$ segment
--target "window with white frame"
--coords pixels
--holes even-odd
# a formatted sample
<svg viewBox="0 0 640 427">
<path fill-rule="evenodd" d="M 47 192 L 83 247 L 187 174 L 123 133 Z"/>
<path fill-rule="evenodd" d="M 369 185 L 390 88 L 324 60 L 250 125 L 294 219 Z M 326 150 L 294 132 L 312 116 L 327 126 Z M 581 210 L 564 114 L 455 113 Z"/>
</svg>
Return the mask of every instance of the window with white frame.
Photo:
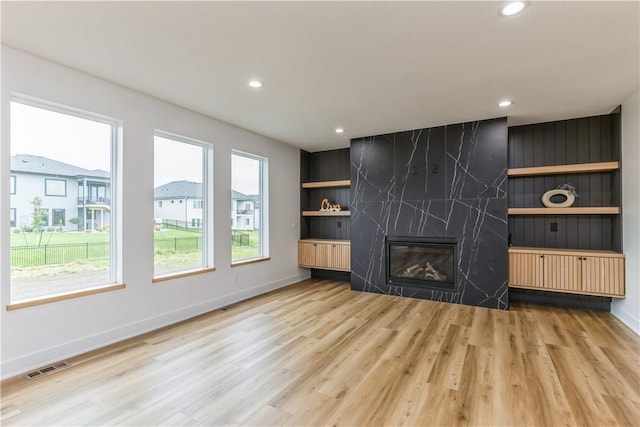
<svg viewBox="0 0 640 427">
<path fill-rule="evenodd" d="M 176 273 L 213 267 L 213 211 L 212 207 L 213 171 L 213 145 L 188 138 L 157 131 L 154 140 L 154 198 L 157 202 L 154 214 L 155 223 L 160 226 L 154 227 L 154 277 L 171 275 Z M 171 203 L 163 206 L 160 199 L 171 199 Z"/>
<path fill-rule="evenodd" d="M 10 208 L 10 227 L 16 227 L 16 222 L 17 224 L 16 217 L 16 208 Z"/>
<path fill-rule="evenodd" d="M 115 240 L 116 221 L 113 200 L 104 199 L 103 203 L 91 205 L 81 195 L 91 183 L 99 182 L 111 195 L 115 176 L 115 157 L 118 122 L 95 114 L 24 98 L 15 98 L 10 105 L 10 129 L 11 173 L 20 176 L 20 192 L 15 192 L 15 177 L 12 181 L 12 189 L 15 194 L 11 197 L 12 227 L 19 227 L 19 232 L 11 233 L 10 278 L 10 298 L 12 303 L 33 299 L 45 298 L 115 284 L 117 258 Z M 20 222 L 16 216 L 16 212 L 20 212 Z"/>
<path fill-rule="evenodd" d="M 16 193 L 16 177 L 15 175 L 11 175 L 10 178 L 10 194 L 15 195 Z"/>
<path fill-rule="evenodd" d="M 66 180 L 45 178 L 45 195 L 47 196 L 66 197 Z"/>
<path fill-rule="evenodd" d="M 237 151 L 233 151 L 231 156 L 232 164 L 232 206 L 244 206 L 244 210 L 240 209 L 233 212 L 232 225 L 232 263 L 264 258 L 268 258 L 268 223 L 268 159 L 263 157 Z"/>
</svg>

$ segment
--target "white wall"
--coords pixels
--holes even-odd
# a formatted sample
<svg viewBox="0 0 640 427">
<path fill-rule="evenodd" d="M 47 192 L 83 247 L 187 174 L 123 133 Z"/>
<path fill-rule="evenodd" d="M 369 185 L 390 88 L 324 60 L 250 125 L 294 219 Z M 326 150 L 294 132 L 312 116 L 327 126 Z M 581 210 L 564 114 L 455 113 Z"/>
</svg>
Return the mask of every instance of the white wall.
<svg viewBox="0 0 640 427">
<path fill-rule="evenodd" d="M 622 198 L 623 218 L 623 251 L 626 256 L 626 299 L 614 299 L 612 306 L 612 313 L 637 333 L 640 334 L 640 96 L 640 90 L 636 92 L 624 101 L 622 105 L 622 178 L 623 194 Z"/>
<path fill-rule="evenodd" d="M 0 173 L 2 184 L 0 203 L 0 224 L 9 224 L 9 171 L 10 167 L 9 126 L 9 104 L 12 94 L 27 95 L 123 120 L 122 177 L 122 250 L 123 260 L 121 273 L 126 289 L 11 311 L 4 309 L 9 300 L 9 226 L 0 226 L 0 302 L 2 379 L 113 342 L 291 283 L 308 276 L 308 272 L 297 268 L 297 241 L 299 233 L 299 149 L 175 106 L 90 76 L 3 46 L 2 51 L 2 73 Z M 153 229 L 150 225 L 154 218 L 153 178 L 153 150 L 154 128 L 214 144 L 215 272 L 153 284 Z M 230 198 L 231 166 L 231 149 L 268 157 L 270 166 L 270 247 L 271 261 L 231 268 Z"/>
</svg>

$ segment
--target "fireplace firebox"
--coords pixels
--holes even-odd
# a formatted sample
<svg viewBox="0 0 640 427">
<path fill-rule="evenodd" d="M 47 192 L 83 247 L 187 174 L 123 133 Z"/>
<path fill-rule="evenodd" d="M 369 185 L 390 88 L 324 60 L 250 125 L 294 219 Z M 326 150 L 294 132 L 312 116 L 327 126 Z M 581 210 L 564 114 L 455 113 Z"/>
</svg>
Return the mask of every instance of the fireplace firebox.
<svg viewBox="0 0 640 427">
<path fill-rule="evenodd" d="M 451 238 L 397 237 L 386 236 L 385 241 L 386 263 L 386 284 L 392 286 L 406 286 L 424 288 L 455 289 L 456 280 L 457 260 L 456 239 Z"/>
</svg>

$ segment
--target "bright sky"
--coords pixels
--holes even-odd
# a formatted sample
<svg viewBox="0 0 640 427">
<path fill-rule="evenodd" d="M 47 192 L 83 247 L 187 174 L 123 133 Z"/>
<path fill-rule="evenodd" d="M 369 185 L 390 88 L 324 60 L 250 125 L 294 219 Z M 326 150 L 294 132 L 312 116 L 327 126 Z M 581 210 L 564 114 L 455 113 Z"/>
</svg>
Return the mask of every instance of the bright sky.
<svg viewBox="0 0 640 427">
<path fill-rule="evenodd" d="M 198 146 L 177 141 L 158 136 L 156 135 L 154 149 L 154 186 L 157 187 L 173 181 L 179 181 L 183 180 L 202 183 L 203 177 L 203 159 L 204 149 Z"/>
<path fill-rule="evenodd" d="M 257 195 L 259 192 L 259 160 L 248 158 L 243 156 L 232 154 L 232 189 L 246 195 Z"/>
<path fill-rule="evenodd" d="M 30 154 L 44 157 L 91 170 L 98 169 L 111 172 L 111 126 L 106 124 L 11 101 L 11 154 Z M 154 182 L 156 187 L 172 181 L 186 180 L 196 182 L 202 182 L 202 163 L 203 149 L 195 145 L 187 144 L 156 136 L 154 150 Z M 232 155 L 232 188 L 236 191 L 249 195 L 258 194 L 259 184 L 259 161 L 239 155 Z"/>
<path fill-rule="evenodd" d="M 111 126 L 101 123 L 26 105 L 11 101 L 11 155 L 28 154 L 41 156 L 90 170 L 99 169 L 110 172 L 111 158 L 110 146 L 111 140 Z"/>
</svg>

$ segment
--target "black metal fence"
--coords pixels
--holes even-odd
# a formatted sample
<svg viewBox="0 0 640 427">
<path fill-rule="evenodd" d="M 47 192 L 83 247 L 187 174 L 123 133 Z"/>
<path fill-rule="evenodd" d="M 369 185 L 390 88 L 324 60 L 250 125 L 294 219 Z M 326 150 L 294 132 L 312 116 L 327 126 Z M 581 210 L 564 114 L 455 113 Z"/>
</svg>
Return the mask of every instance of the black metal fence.
<svg viewBox="0 0 640 427">
<path fill-rule="evenodd" d="M 232 230 L 232 240 L 233 244 L 235 244 L 239 246 L 249 246 L 250 244 L 250 235 L 247 233 L 243 233 L 239 231 L 235 230 Z"/>
<path fill-rule="evenodd" d="M 63 264 L 79 260 L 100 259 L 108 258 L 110 254 L 110 242 L 87 242 L 85 243 L 60 244 L 33 246 L 25 246 L 11 247 L 11 266 L 16 268 L 57 264 Z"/>
<path fill-rule="evenodd" d="M 202 249 L 202 237 L 198 236 L 192 237 L 182 237 L 158 239 L 154 239 L 154 247 L 155 251 L 169 251 L 185 253 L 198 251 Z"/>
<path fill-rule="evenodd" d="M 56 244 L 33 246 L 23 246 L 11 247 L 11 267 L 18 268 L 71 263 L 69 262 L 90 260 L 107 259 L 110 255 L 110 242 L 86 242 L 84 243 Z M 198 251 L 202 250 L 202 236 L 195 236 L 193 237 L 182 237 L 158 239 L 154 239 L 154 246 L 156 251 L 169 251 L 185 253 Z"/>
</svg>

